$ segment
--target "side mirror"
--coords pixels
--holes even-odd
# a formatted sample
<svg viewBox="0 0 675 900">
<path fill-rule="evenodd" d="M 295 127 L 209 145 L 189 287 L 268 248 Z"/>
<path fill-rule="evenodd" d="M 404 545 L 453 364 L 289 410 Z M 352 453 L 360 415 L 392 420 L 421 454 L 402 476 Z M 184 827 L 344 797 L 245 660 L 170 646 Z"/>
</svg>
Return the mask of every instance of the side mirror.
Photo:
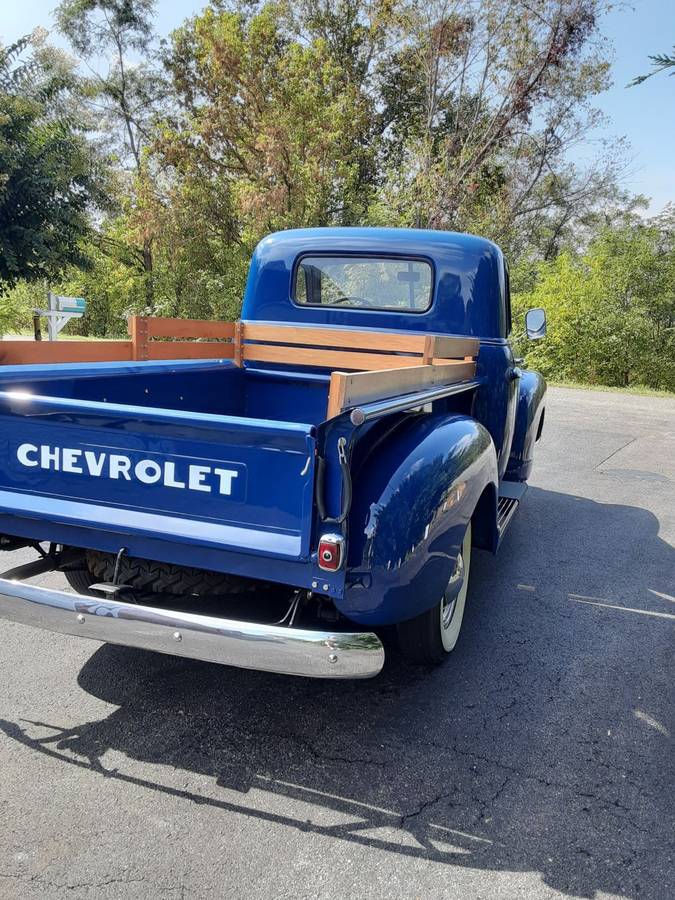
<svg viewBox="0 0 675 900">
<path fill-rule="evenodd" d="M 525 324 L 527 337 L 531 340 L 538 340 L 544 338 L 546 334 L 546 314 L 544 308 L 532 308 L 526 313 Z"/>
</svg>

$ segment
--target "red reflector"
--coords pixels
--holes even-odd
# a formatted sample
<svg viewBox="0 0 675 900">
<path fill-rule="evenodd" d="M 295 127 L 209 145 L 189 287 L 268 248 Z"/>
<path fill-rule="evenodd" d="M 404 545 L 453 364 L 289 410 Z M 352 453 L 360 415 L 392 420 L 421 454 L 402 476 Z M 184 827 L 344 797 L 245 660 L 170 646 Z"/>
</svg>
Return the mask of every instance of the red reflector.
<svg viewBox="0 0 675 900">
<path fill-rule="evenodd" d="M 336 535 L 334 536 L 325 536 L 320 540 L 318 550 L 318 564 L 321 569 L 329 571 L 335 571 L 339 569 L 342 562 L 342 555 L 344 540 L 341 536 Z"/>
</svg>

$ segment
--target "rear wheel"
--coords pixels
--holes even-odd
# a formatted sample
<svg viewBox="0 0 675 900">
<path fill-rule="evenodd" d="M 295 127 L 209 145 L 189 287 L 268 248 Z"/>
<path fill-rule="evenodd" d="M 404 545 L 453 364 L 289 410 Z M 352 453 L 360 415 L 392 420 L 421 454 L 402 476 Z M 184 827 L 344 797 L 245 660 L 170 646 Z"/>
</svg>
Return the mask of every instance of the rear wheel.
<svg viewBox="0 0 675 900">
<path fill-rule="evenodd" d="M 456 566 L 444 595 L 440 602 L 429 610 L 412 619 L 397 625 L 398 638 L 402 652 L 410 661 L 420 664 L 438 664 L 444 661 L 456 645 L 461 629 L 468 589 L 471 555 L 471 523 L 469 522 L 463 540 Z"/>
</svg>

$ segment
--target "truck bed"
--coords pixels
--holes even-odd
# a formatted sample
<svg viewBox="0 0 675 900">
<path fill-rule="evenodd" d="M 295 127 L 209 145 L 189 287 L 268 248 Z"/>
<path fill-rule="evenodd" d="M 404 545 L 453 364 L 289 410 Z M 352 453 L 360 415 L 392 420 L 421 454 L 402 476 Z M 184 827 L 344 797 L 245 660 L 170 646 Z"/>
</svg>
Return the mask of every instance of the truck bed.
<svg viewBox="0 0 675 900">
<path fill-rule="evenodd" d="M 0 532 L 113 552 L 124 545 L 131 555 L 180 562 L 189 549 L 190 564 L 255 577 L 257 554 L 280 560 L 282 581 L 298 579 L 287 565 L 308 559 L 313 500 L 315 425 L 325 414 L 328 379 L 324 376 L 254 371 L 212 361 L 204 362 L 61 366 L 57 373 L 37 367 L 6 368 L 0 372 L 0 450 L 4 463 L 0 471 Z"/>
<path fill-rule="evenodd" d="M 123 546 L 129 555 L 252 577 L 259 576 L 261 554 L 273 561 L 273 573 L 266 566 L 266 578 L 312 588 L 320 577 L 325 594 L 340 594 L 344 583 L 344 570 L 323 576 L 310 555 L 316 499 L 339 509 L 342 479 L 335 446 L 332 478 L 321 478 L 320 497 L 314 498 L 317 449 L 340 414 L 353 410 L 339 427 L 343 436 L 365 422 L 367 405 L 394 398 L 412 398 L 409 406 L 426 403 L 428 391 L 446 393 L 448 384 L 468 384 L 475 371 L 476 340 L 358 330 L 302 328 L 240 323 L 234 359 L 68 364 L 57 366 L 6 366 L 0 370 L 0 534 L 117 553 Z"/>
<path fill-rule="evenodd" d="M 152 363 L 91 363 L 44 366 L 9 366 L 0 368 L 0 390 L 22 391 L 33 395 L 199 413 L 317 424 L 325 418 L 330 377 L 326 374 L 239 367 L 228 360 L 175 360 Z"/>
</svg>

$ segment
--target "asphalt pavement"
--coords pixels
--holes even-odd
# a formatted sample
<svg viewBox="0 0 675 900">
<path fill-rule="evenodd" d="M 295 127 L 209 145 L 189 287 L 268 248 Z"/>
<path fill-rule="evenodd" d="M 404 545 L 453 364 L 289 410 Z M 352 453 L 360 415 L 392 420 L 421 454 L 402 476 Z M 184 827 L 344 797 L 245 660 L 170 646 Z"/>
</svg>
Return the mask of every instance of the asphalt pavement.
<svg viewBox="0 0 675 900">
<path fill-rule="evenodd" d="M 476 552 L 462 637 L 452 658 L 440 669 L 409 668 L 390 647 L 384 673 L 369 682 L 332 683 L 266 675 L 89 642 L 0 621 L 0 897 L 5 898 L 303 898 L 670 898 L 675 896 L 674 851 L 673 654 L 675 631 L 675 400 L 552 388 L 530 489 L 497 558 Z M 23 551 L 4 555 L 2 570 L 33 557 Z M 61 575 L 38 579 L 39 583 L 61 588 Z"/>
</svg>

